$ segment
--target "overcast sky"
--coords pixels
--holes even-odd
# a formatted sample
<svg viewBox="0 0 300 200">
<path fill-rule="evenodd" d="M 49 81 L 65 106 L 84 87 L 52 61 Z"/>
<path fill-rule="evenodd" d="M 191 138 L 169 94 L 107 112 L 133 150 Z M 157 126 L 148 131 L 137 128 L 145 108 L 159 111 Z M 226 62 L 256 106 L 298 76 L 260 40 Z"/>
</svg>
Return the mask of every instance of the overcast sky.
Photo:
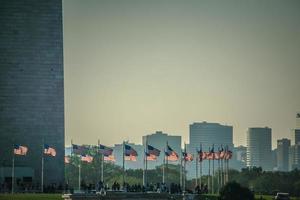
<svg viewBox="0 0 300 200">
<path fill-rule="evenodd" d="M 234 145 L 246 145 L 246 132 L 248 127 L 263 127 L 267 126 L 272 127 L 273 147 L 277 146 L 275 141 L 284 137 L 291 138 L 291 129 L 295 127 L 295 116 L 300 107 L 300 0 L 260 0 L 229 0 L 223 1 L 205 0 L 146 0 L 63 0 L 64 35 L 65 98 L 66 122 L 66 145 L 72 138 L 74 143 L 85 143 L 96 144 L 99 138 L 103 144 L 113 145 L 125 139 L 141 144 L 141 136 L 160 130 L 168 133 L 182 136 L 184 141 L 189 142 L 189 123 L 205 121 L 233 125 Z"/>
</svg>

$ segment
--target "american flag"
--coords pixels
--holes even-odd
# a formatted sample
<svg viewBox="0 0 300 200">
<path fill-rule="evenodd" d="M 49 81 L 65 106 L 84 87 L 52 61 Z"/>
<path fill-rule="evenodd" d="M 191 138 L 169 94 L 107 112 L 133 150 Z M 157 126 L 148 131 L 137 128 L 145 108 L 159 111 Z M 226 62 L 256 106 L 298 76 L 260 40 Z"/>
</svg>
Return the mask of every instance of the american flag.
<svg viewBox="0 0 300 200">
<path fill-rule="evenodd" d="M 99 152 L 105 156 L 109 156 L 112 155 L 113 151 L 113 149 L 106 146 L 100 144 L 99 147 Z"/>
<path fill-rule="evenodd" d="M 220 159 L 224 159 L 225 157 L 225 152 L 223 148 L 223 146 L 220 151 Z"/>
<path fill-rule="evenodd" d="M 225 154 L 225 160 L 228 160 L 232 158 L 232 151 L 228 150 L 227 150 Z"/>
<path fill-rule="evenodd" d="M 160 150 L 150 145 L 148 145 L 147 150 L 148 148 L 148 152 L 147 153 L 152 155 L 159 156 L 160 154 Z"/>
<path fill-rule="evenodd" d="M 70 162 L 70 157 L 66 156 L 64 158 L 64 162 L 67 164 L 71 163 Z"/>
<path fill-rule="evenodd" d="M 130 156 L 125 156 L 125 160 L 128 161 L 137 161 L 137 157 L 133 155 L 128 155 Z"/>
<path fill-rule="evenodd" d="M 25 146 L 20 146 L 22 145 L 15 144 L 14 147 L 14 154 L 19 155 L 26 155 L 28 151 L 28 148 Z"/>
<path fill-rule="evenodd" d="M 81 155 L 85 153 L 86 150 L 87 152 L 88 148 L 87 147 L 80 145 L 72 144 L 72 149 L 74 154 L 78 154 Z"/>
<path fill-rule="evenodd" d="M 114 156 L 112 155 L 107 155 L 109 156 L 104 156 L 104 161 L 115 162 L 116 160 Z"/>
<path fill-rule="evenodd" d="M 177 161 L 179 158 L 178 154 L 168 145 L 167 146 L 167 151 L 165 153 L 166 157 L 167 155 L 167 160 L 170 161 Z"/>
<path fill-rule="evenodd" d="M 208 156 L 207 152 L 203 152 L 202 150 L 202 146 L 198 152 L 199 160 L 199 162 L 201 162 L 206 159 L 207 159 L 207 154 Z"/>
<path fill-rule="evenodd" d="M 157 160 L 157 156 L 156 155 L 145 152 L 146 158 L 148 161 L 156 161 Z"/>
<path fill-rule="evenodd" d="M 218 152 L 214 152 L 214 158 L 215 160 L 219 160 L 220 158 L 220 151 L 216 151 Z"/>
<path fill-rule="evenodd" d="M 215 159 L 214 148 L 214 147 L 208 152 L 207 157 L 207 159 L 210 160 L 214 160 Z"/>
<path fill-rule="evenodd" d="M 93 157 L 88 155 L 81 155 L 81 161 L 87 162 L 90 163 L 93 161 Z"/>
<path fill-rule="evenodd" d="M 135 151 L 130 145 L 125 144 L 125 153 L 124 151 L 125 156 L 138 156 L 137 151 L 136 153 L 136 149 Z"/>
<path fill-rule="evenodd" d="M 183 159 L 186 161 L 193 161 L 193 155 L 189 153 L 185 152 L 182 152 L 183 156 Z"/>
<path fill-rule="evenodd" d="M 54 157 L 55 155 L 56 157 L 56 150 L 48 145 L 46 143 L 44 146 L 44 154 L 50 155 Z"/>
</svg>

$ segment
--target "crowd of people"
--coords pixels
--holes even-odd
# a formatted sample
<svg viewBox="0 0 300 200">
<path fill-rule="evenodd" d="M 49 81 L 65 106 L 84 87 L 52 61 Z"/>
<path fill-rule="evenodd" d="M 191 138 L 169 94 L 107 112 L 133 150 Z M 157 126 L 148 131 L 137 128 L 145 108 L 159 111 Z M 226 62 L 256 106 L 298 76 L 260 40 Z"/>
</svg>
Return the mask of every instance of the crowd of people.
<svg viewBox="0 0 300 200">
<path fill-rule="evenodd" d="M 100 181 L 95 184 L 88 184 L 82 180 L 81 183 L 81 190 L 88 193 L 92 191 L 100 192 L 103 191 L 110 191 L 117 192 L 115 191 L 130 192 L 154 192 L 161 193 L 180 194 L 183 192 L 182 188 L 180 184 L 172 183 L 168 184 L 164 183 L 157 183 L 153 184 L 151 183 L 144 186 L 140 184 L 134 184 L 130 185 L 130 184 L 126 182 L 123 185 L 116 181 L 112 183 L 111 187 L 107 184 L 101 181 Z M 40 191 L 41 189 L 39 184 L 34 185 L 32 184 L 24 184 L 21 182 L 17 182 L 15 185 L 15 191 L 24 192 L 29 192 Z M 44 192 L 51 193 L 62 191 L 73 193 L 75 189 L 70 187 L 67 183 L 64 186 L 60 185 L 53 185 L 49 185 L 44 187 Z M 195 187 L 194 191 L 185 189 L 185 192 L 191 193 L 195 193 L 199 194 L 208 193 L 208 189 L 207 185 L 202 184 Z M 11 183 L 2 183 L 0 186 L 0 193 L 9 193 L 11 190 Z"/>
</svg>

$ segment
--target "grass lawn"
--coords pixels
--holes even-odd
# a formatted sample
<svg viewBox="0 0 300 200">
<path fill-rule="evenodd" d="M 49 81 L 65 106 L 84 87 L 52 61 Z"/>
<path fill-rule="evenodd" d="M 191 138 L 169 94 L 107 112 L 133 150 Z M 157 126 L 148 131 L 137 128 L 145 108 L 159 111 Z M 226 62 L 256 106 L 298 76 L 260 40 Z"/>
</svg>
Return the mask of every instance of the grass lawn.
<svg viewBox="0 0 300 200">
<path fill-rule="evenodd" d="M 264 200 L 274 200 L 274 196 L 268 195 L 255 195 L 255 200 L 260 200 L 260 196 L 262 196 Z M 203 197 L 210 200 L 217 200 L 218 198 L 218 196 L 216 195 L 204 195 L 201 197 Z M 298 198 L 294 197 L 293 197 L 291 197 L 291 200 L 300 200 L 299 196 Z"/>
<path fill-rule="evenodd" d="M 63 200 L 61 196 L 63 195 L 61 194 L 13 194 L 15 195 L 7 194 L 0 194 L 0 200 Z"/>
</svg>

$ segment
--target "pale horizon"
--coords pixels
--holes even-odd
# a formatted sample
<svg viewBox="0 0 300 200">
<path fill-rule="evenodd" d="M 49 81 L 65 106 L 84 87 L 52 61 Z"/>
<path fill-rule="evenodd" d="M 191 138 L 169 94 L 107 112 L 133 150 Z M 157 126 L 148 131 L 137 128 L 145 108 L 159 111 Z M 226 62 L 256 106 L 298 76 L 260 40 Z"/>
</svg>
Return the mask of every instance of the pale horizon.
<svg viewBox="0 0 300 200">
<path fill-rule="evenodd" d="M 194 0 L 186 1 L 147 1 L 129 0 L 125 1 L 107 0 L 63 0 L 64 47 L 65 105 L 65 144 L 69 145 L 72 139 L 75 144 L 96 144 L 99 138 L 102 144 L 112 145 L 126 140 L 140 144 L 144 135 L 159 131 L 182 136 L 182 142 L 189 142 L 189 125 L 195 122 L 207 121 L 233 126 L 233 142 L 235 146 L 246 145 L 246 132 L 249 127 L 272 127 L 272 149 L 276 147 L 276 140 L 283 138 L 293 139 L 291 133 L 296 126 L 296 112 L 300 110 L 300 66 L 300 2 L 292 0 L 284 1 L 275 0 L 257 1 L 198 1 Z"/>
</svg>

